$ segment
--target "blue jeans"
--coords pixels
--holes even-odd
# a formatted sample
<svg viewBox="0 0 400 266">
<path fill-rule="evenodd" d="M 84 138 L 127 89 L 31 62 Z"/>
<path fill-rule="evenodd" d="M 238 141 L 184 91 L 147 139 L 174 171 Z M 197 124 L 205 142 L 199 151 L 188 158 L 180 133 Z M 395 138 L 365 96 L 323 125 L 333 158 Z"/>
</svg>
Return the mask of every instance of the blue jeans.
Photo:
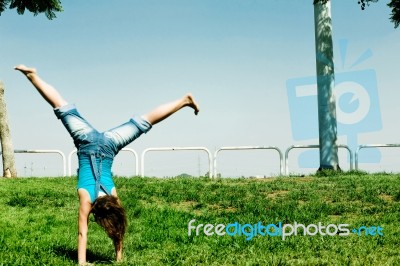
<svg viewBox="0 0 400 266">
<path fill-rule="evenodd" d="M 73 103 L 68 105 L 54 109 L 57 118 L 61 120 L 63 124 L 71 136 L 78 151 L 79 166 L 78 175 L 78 189 L 84 189 L 88 192 L 92 203 L 97 197 L 101 189 L 105 193 L 110 195 L 114 185 L 111 174 L 112 163 L 115 156 L 120 150 L 140 136 L 142 133 L 146 133 L 151 129 L 152 125 L 147 121 L 140 117 L 133 117 L 128 122 L 104 132 L 99 132 L 90 125 L 79 113 Z"/>
<path fill-rule="evenodd" d="M 88 153 L 92 152 L 101 154 L 109 158 L 114 158 L 117 153 L 124 147 L 135 140 L 137 138 L 143 133 L 147 133 L 151 129 L 152 125 L 147 121 L 140 117 L 134 117 L 124 124 L 101 133 L 92 127 L 79 113 L 74 104 L 67 104 L 69 105 L 54 109 L 57 118 L 61 120 L 64 125 L 73 139 L 79 155 L 79 153 Z"/>
</svg>

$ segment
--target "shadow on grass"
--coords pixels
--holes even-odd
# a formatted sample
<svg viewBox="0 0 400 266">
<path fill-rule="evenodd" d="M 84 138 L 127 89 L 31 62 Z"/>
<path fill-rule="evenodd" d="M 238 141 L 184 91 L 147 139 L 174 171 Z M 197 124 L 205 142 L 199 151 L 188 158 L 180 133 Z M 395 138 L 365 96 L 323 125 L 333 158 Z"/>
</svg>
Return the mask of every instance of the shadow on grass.
<svg viewBox="0 0 400 266">
<path fill-rule="evenodd" d="M 63 246 L 58 246 L 53 248 L 54 253 L 58 256 L 63 257 L 76 263 L 78 262 L 77 255 L 77 249 L 73 249 L 69 247 Z M 91 250 L 87 250 L 86 258 L 88 262 L 93 263 L 112 264 L 113 260 L 109 257 L 104 255 L 93 252 Z"/>
</svg>

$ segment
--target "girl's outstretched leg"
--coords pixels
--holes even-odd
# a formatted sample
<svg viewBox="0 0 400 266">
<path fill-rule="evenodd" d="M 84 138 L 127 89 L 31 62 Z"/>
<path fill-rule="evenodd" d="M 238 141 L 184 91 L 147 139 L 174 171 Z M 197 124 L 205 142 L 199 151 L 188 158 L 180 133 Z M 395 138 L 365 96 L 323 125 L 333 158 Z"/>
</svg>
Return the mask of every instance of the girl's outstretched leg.
<svg viewBox="0 0 400 266">
<path fill-rule="evenodd" d="M 41 79 L 37 74 L 36 69 L 27 67 L 23 65 L 19 65 L 15 67 L 15 69 L 21 72 L 27 77 L 42 96 L 53 108 L 58 108 L 68 104 L 67 103 L 62 97 L 56 89 Z"/>
<path fill-rule="evenodd" d="M 168 103 L 162 105 L 154 109 L 154 110 L 143 116 L 150 124 L 154 125 L 160 122 L 181 109 L 184 107 L 189 107 L 193 109 L 195 114 L 196 115 L 197 115 L 199 111 L 199 107 L 198 105 L 191 94 L 188 94 L 175 101 Z"/>
</svg>

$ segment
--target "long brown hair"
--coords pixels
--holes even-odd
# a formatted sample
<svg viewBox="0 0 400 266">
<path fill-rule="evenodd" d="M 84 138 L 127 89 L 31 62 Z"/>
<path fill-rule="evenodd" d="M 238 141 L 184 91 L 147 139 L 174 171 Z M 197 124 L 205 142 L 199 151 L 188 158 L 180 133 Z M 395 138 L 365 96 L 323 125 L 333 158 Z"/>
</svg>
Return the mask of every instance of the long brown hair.
<svg viewBox="0 0 400 266">
<path fill-rule="evenodd" d="M 125 210 L 122 206 L 118 198 L 114 196 L 110 195 L 105 195 L 107 196 L 102 196 L 96 199 L 92 206 L 91 213 L 93 213 L 96 223 L 103 227 L 108 236 L 112 239 L 116 248 L 118 249 L 122 243 L 126 231 L 127 225 L 127 220 Z"/>
</svg>

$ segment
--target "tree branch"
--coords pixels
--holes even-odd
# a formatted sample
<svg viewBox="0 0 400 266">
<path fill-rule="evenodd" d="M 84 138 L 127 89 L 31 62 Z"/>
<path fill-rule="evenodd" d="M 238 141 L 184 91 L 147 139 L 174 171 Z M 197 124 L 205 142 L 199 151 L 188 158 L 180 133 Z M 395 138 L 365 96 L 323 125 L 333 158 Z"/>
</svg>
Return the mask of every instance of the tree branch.
<svg viewBox="0 0 400 266">
<path fill-rule="evenodd" d="M 40 13 L 45 13 L 46 17 L 50 20 L 56 17 L 56 12 L 63 12 L 62 6 L 60 0 L 0 0 L 0 14 L 6 10 L 8 5 L 8 9 L 16 9 L 18 14 L 23 15 L 26 9 L 36 16 Z"/>
</svg>

